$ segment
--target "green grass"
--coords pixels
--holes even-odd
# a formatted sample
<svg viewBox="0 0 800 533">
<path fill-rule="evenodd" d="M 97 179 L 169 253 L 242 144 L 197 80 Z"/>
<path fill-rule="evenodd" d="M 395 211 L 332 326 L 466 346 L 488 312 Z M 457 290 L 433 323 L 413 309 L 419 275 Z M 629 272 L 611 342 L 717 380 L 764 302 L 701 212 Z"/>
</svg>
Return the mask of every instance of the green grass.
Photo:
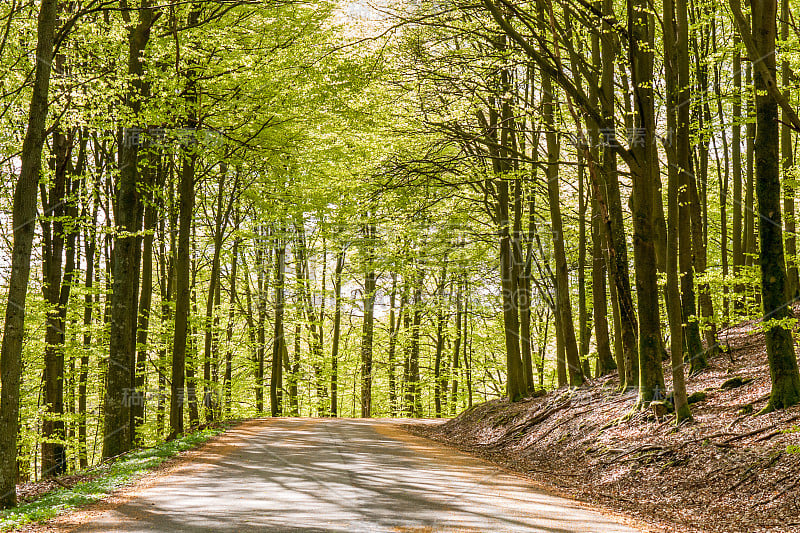
<svg viewBox="0 0 800 533">
<path fill-rule="evenodd" d="M 33 501 L 27 502 L 8 510 L 0 511 L 0 531 L 8 531 L 33 522 L 49 519 L 65 511 L 102 499 L 115 489 L 134 480 L 150 469 L 154 468 L 172 456 L 201 444 L 223 430 L 217 429 L 206 429 L 154 447 L 135 451 L 121 457 L 113 463 L 96 468 L 87 474 L 97 475 L 94 479 L 77 484 L 71 488 L 54 490 Z"/>
</svg>

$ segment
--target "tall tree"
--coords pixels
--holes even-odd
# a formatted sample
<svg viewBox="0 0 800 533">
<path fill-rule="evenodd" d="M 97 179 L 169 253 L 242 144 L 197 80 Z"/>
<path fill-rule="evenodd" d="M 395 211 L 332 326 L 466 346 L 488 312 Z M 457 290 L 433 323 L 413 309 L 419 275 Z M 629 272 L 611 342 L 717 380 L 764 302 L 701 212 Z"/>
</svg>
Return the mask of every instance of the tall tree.
<svg viewBox="0 0 800 533">
<path fill-rule="evenodd" d="M 138 266 L 138 215 L 140 202 L 138 156 L 141 131 L 137 125 L 124 131 L 119 160 L 119 177 L 117 186 L 115 215 L 116 227 L 113 268 L 113 288 L 111 296 L 111 322 L 109 354 L 104 405 L 104 425 L 103 458 L 113 457 L 130 449 L 132 441 L 130 409 L 134 391 L 133 375 L 134 371 L 137 291 L 139 277 Z M 131 85 L 126 96 L 126 103 L 133 117 L 138 117 L 142 107 L 144 62 L 142 54 L 150 38 L 150 31 L 157 14 L 150 0 L 142 0 L 135 24 L 130 18 L 128 10 L 124 10 L 128 18 L 128 73 Z"/>
<path fill-rule="evenodd" d="M 786 272 L 781 216 L 781 202 L 778 107 L 775 77 L 776 69 L 777 0 L 751 0 L 752 29 L 743 24 L 739 0 L 730 1 L 740 32 L 748 45 L 748 52 L 754 67 L 754 84 L 756 115 L 756 135 L 754 145 L 756 166 L 755 171 L 758 204 L 760 248 L 759 261 L 761 276 L 761 296 L 766 332 L 766 344 L 772 387 L 769 401 L 763 412 L 784 408 L 800 403 L 800 375 L 791 332 L 785 321 L 791 314 L 787 305 Z"/>
<path fill-rule="evenodd" d="M 16 505 L 17 458 L 17 438 L 19 426 L 19 397 L 22 362 L 22 352 L 25 318 L 25 307 L 30 269 L 30 258 L 35 225 L 37 187 L 41 166 L 42 149 L 45 139 L 51 69 L 57 13 L 57 0 L 42 0 L 37 19 L 37 37 L 35 71 L 26 131 L 22 147 L 20 175 L 15 185 L 12 211 L 13 237 L 11 268 L 0 358 L 0 376 L 2 383 L 0 394 L 0 509 Z"/>
<path fill-rule="evenodd" d="M 634 237 L 634 253 L 638 302 L 639 332 L 639 403 L 645 405 L 665 391 L 661 363 L 662 352 L 657 281 L 655 214 L 656 206 L 654 201 L 657 183 L 659 179 L 655 153 L 656 131 L 653 80 L 654 46 L 654 18 L 649 9 L 647 0 L 628 0 L 628 49 L 635 108 L 634 125 L 631 131 L 631 158 L 629 162 L 633 179 L 632 206 Z"/>
</svg>

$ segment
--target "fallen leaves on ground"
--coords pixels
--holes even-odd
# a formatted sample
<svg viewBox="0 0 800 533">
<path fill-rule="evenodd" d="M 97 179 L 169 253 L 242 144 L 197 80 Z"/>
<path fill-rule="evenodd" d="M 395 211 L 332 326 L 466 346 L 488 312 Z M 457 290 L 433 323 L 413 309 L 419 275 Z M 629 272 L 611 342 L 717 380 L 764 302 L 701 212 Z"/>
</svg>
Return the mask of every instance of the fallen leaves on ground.
<svg viewBox="0 0 800 533">
<path fill-rule="evenodd" d="M 767 403 L 770 385 L 763 333 L 756 322 L 750 322 L 720 331 L 720 341 L 729 349 L 711 358 L 709 368 L 687 379 L 688 394 L 704 390 L 707 399 L 692 405 L 693 422 L 675 428 L 674 415 L 658 420 L 651 411 L 632 411 L 636 402 L 636 392 L 619 393 L 619 377 L 615 374 L 593 380 L 580 389 L 561 388 L 545 396 L 511 403 L 501 399 L 474 406 L 455 419 L 439 425 L 410 425 L 409 430 L 488 459 L 587 501 L 632 515 L 653 525 L 654 529 L 711 532 L 800 531 L 800 406 L 763 415 L 757 414 Z M 741 376 L 743 384 L 726 390 L 720 386 L 734 376 Z M 671 381 L 669 366 L 665 364 L 668 389 Z"/>
</svg>

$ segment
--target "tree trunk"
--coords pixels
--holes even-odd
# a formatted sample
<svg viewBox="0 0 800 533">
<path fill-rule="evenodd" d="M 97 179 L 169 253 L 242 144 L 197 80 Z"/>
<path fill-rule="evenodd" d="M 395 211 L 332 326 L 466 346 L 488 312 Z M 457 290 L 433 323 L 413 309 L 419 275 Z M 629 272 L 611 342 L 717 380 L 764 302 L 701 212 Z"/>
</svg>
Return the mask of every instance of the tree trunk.
<svg viewBox="0 0 800 533">
<path fill-rule="evenodd" d="M 40 184 L 44 215 L 41 219 L 43 248 L 42 252 L 43 274 L 43 295 L 47 307 L 46 312 L 44 388 L 45 411 L 42 427 L 42 478 L 56 476 L 66 472 L 65 426 L 63 421 L 64 407 L 64 355 L 66 304 L 68 300 L 70 287 L 67 268 L 63 269 L 64 279 L 62 284 L 62 270 L 65 248 L 71 257 L 74 269 L 74 237 L 71 248 L 67 246 L 64 219 L 67 215 L 68 196 L 72 193 L 71 164 L 73 137 L 72 132 L 68 135 L 56 127 L 53 137 L 53 178 L 49 191 L 45 184 Z M 56 58 L 56 70 L 60 70 L 61 59 Z M 65 305 L 61 306 L 62 299 Z"/>
<path fill-rule="evenodd" d="M 145 422 L 146 380 L 146 367 L 148 348 L 147 349 L 153 287 L 153 250 L 154 232 L 158 214 L 158 205 L 152 200 L 147 202 L 144 214 L 144 236 L 142 240 L 142 258 L 141 293 L 138 305 L 137 350 L 134 381 L 136 401 L 131 404 L 131 429 L 134 443 L 139 429 Z M 143 170 L 145 186 L 149 187 L 153 185 L 152 173 L 162 173 L 158 159 L 158 155 L 151 150 L 149 156 L 148 166 Z M 163 184 L 162 176 L 158 176 L 155 181 L 155 185 L 160 189 Z"/>
<path fill-rule="evenodd" d="M 597 376 L 605 375 L 617 369 L 617 365 L 611 351 L 608 323 L 608 304 L 606 292 L 606 269 L 605 259 L 602 249 L 602 229 L 599 210 L 595 199 L 592 203 L 592 294 L 593 314 L 597 355 Z"/>
<path fill-rule="evenodd" d="M 617 155 L 615 151 L 616 136 L 614 130 L 600 130 L 603 150 L 600 183 L 596 184 L 595 196 L 600 204 L 605 226 L 604 235 L 607 241 L 607 266 L 610 280 L 610 292 L 615 321 L 617 364 L 620 374 L 620 385 L 623 390 L 637 387 L 639 382 L 639 372 L 637 338 L 637 320 L 631 291 L 626 233 L 622 208 L 617 168 Z M 612 120 L 615 115 L 615 93 L 616 44 L 614 35 L 606 30 L 601 37 L 601 80 L 599 96 L 602 113 L 607 120 Z M 603 0 L 603 16 L 615 18 L 613 0 Z"/>
<path fill-rule="evenodd" d="M 268 282 L 266 271 L 267 267 L 267 261 L 265 257 L 264 240 L 267 235 L 261 235 L 262 230 L 260 227 L 257 231 L 257 238 L 254 244 L 255 250 L 255 260 L 257 272 L 257 318 L 254 333 L 257 346 L 254 352 L 254 367 L 255 389 L 256 413 L 264 413 L 264 377 L 266 342 L 266 314 Z"/>
<path fill-rule="evenodd" d="M 175 258 L 175 316 L 172 355 L 170 414 L 170 438 L 174 438 L 184 432 L 184 420 L 183 411 L 185 395 L 186 352 L 190 303 L 190 250 L 192 215 L 194 206 L 194 178 L 195 154 L 182 154 L 183 164 L 179 187 L 179 221 L 177 251 Z"/>
<path fill-rule="evenodd" d="M 798 274 L 797 256 L 795 208 L 795 178 L 791 171 L 794 166 L 792 135 L 790 124 L 790 119 L 783 110 L 781 122 L 781 151 L 783 175 L 783 181 L 785 232 L 785 241 L 787 261 L 787 297 L 795 301 L 800 295 L 800 280 Z M 789 19 L 792 15 L 789 6 L 789 0 L 781 0 L 781 41 L 788 42 L 789 37 Z M 781 83 L 786 88 L 784 92 L 787 101 L 790 95 L 789 90 L 791 80 L 791 72 L 788 58 L 788 51 L 784 51 L 781 69 Z"/>
<path fill-rule="evenodd" d="M 437 291 L 437 316 L 436 339 L 434 361 L 434 406 L 436 418 L 441 418 L 442 414 L 442 400 L 447 398 L 447 374 L 442 369 L 443 357 L 445 341 L 445 332 L 446 318 L 444 304 L 445 299 L 444 296 L 447 280 L 447 259 L 448 255 L 446 251 L 443 260 L 443 264 L 441 272 L 441 276 Z"/>
<path fill-rule="evenodd" d="M 193 429 L 199 425 L 199 408 L 197 398 L 197 370 L 196 366 L 199 358 L 199 348 L 197 344 L 197 333 L 196 326 L 194 321 L 188 320 L 188 336 L 185 375 L 189 426 Z M 191 269 L 192 274 L 190 288 L 191 307 L 190 316 L 199 316 L 197 301 L 197 288 L 196 279 L 198 271 L 197 261 L 193 259 Z M 192 257 L 195 258 L 196 242 L 193 236 L 192 251 Z"/>
<path fill-rule="evenodd" d="M 553 307 L 554 317 L 556 348 L 556 366 L 557 384 L 559 388 L 568 385 L 568 380 L 565 343 L 564 342 L 562 321 L 563 319 L 558 307 L 557 301 Z"/>
<path fill-rule="evenodd" d="M 667 96 L 668 100 L 667 121 L 668 131 L 676 131 L 677 145 L 669 142 L 666 147 L 668 159 L 668 217 L 666 267 L 666 304 L 669 321 L 670 333 L 671 366 L 672 370 L 675 412 L 678 422 L 691 418 L 686 392 L 683 356 L 683 323 L 681 312 L 681 298 L 678 275 L 678 240 L 684 236 L 680 234 L 679 226 L 688 226 L 685 219 L 680 218 L 682 212 L 679 206 L 679 194 L 681 175 L 689 170 L 682 166 L 686 153 L 678 157 L 678 152 L 688 147 L 688 139 L 680 139 L 681 135 L 688 134 L 688 124 L 679 123 L 689 115 L 685 111 L 688 105 L 684 76 L 688 76 L 688 49 L 686 41 L 688 37 L 685 14 L 675 17 L 675 10 L 686 10 L 685 0 L 663 0 L 663 9 Z"/>
<path fill-rule="evenodd" d="M 791 316 L 790 308 L 786 304 L 786 271 L 784 258 L 780 203 L 781 199 L 779 145 L 778 104 L 767 90 L 767 81 L 760 70 L 756 70 L 754 81 L 757 126 L 754 147 L 755 155 L 759 222 L 761 287 L 763 312 L 767 327 L 766 334 L 766 344 L 772 387 L 769 402 L 764 411 L 784 408 L 800 403 L 800 378 L 791 330 L 783 320 Z M 762 62 L 774 79 L 776 72 L 775 52 L 777 8 L 777 0 L 751 0 L 753 19 L 752 31 L 758 57 L 751 57 L 752 62 Z"/>
<path fill-rule="evenodd" d="M 273 346 L 270 387 L 270 400 L 271 416 L 276 417 L 282 415 L 282 361 L 285 344 L 284 323 L 285 291 L 285 259 L 286 245 L 279 233 L 276 237 L 275 253 L 276 257 L 275 264 L 275 310 Z"/>
<path fill-rule="evenodd" d="M 733 57 L 732 136 L 732 176 L 733 182 L 732 211 L 732 269 L 734 280 L 733 290 L 734 296 L 734 310 L 742 311 L 742 299 L 743 287 L 740 281 L 741 268 L 744 264 L 744 245 L 742 221 L 742 208 L 743 204 L 742 191 L 741 144 L 741 123 L 742 119 L 741 106 L 742 83 L 741 76 L 741 59 L 738 51 L 733 53 Z"/>
<path fill-rule="evenodd" d="M 420 333 L 423 309 L 422 293 L 424 284 L 425 273 L 422 267 L 418 267 L 414 288 L 413 309 L 413 318 L 411 326 L 411 341 L 409 361 L 408 397 L 409 413 L 411 417 L 422 417 L 421 387 L 419 363 L 420 355 Z"/>
<path fill-rule="evenodd" d="M 299 268 L 298 273 L 299 295 L 302 300 L 300 309 L 304 312 L 311 338 L 311 361 L 314 372 L 316 391 L 316 411 L 318 416 L 327 416 L 327 390 L 322 373 L 322 368 L 324 361 L 323 325 L 324 299 L 320 307 L 320 315 L 317 314 L 313 301 L 307 244 L 306 241 L 305 230 L 302 219 L 295 223 L 297 237 L 297 246 L 296 261 Z M 326 258 L 323 258 L 323 264 L 322 281 L 324 294 L 324 288 L 326 268 L 325 263 Z"/>
<path fill-rule="evenodd" d="M 579 319 L 579 358 L 584 368 L 584 374 L 587 379 L 591 379 L 591 373 L 586 371 L 588 363 L 589 349 L 591 337 L 591 330 L 589 326 L 589 314 L 587 304 L 586 277 L 586 255 L 587 241 L 586 220 L 587 212 L 585 188 L 585 164 L 582 152 L 578 151 L 577 155 L 578 161 L 578 186 L 579 206 L 578 210 L 579 228 L 578 263 Z"/>
<path fill-rule="evenodd" d="M 397 276 L 396 272 L 391 272 L 392 282 L 389 309 L 389 340 L 387 361 L 388 371 L 389 401 L 390 413 L 392 417 L 397 416 L 397 393 L 396 360 L 397 336 L 399 328 L 399 320 L 396 314 Z"/>
<path fill-rule="evenodd" d="M 133 128 L 124 131 L 120 148 L 119 173 L 116 196 L 116 237 L 113 262 L 113 287 L 111 297 L 111 322 L 108 365 L 104 405 L 105 426 L 104 431 L 103 458 L 113 457 L 130 449 L 132 444 L 131 421 L 131 402 L 135 403 L 134 376 L 136 312 L 138 301 L 138 238 L 140 204 L 138 162 L 139 129 Z M 138 22 L 129 29 L 128 73 L 133 82 L 125 99 L 133 117 L 138 117 L 141 107 L 141 97 L 143 93 L 143 53 L 148 43 L 155 12 L 149 0 L 144 0 L 138 12 Z"/>
<path fill-rule="evenodd" d="M 691 162 L 690 80 L 687 6 L 684 0 L 675 0 L 675 45 L 673 74 L 676 78 L 673 102 L 676 124 L 674 158 L 678 173 L 676 177 L 679 181 L 677 204 L 680 211 L 676 220 L 680 276 L 680 292 L 684 341 L 686 345 L 687 355 L 692 372 L 700 371 L 708 365 L 701 340 L 695 296 L 694 277 L 694 270 L 698 241 L 693 239 L 692 231 L 694 211 L 699 209 L 690 190 L 695 179 Z"/>
<path fill-rule="evenodd" d="M 84 273 L 85 277 L 84 283 L 85 289 L 83 323 L 84 327 L 83 346 L 83 352 L 80 359 L 78 386 L 78 445 L 79 467 L 84 470 L 88 465 L 87 444 L 87 388 L 90 350 L 92 345 L 92 338 L 91 327 L 93 323 L 93 315 L 95 306 L 99 301 L 99 296 L 94 295 L 94 287 L 97 235 L 96 225 L 98 217 L 98 202 L 95 200 L 92 210 L 92 215 L 84 230 L 84 240 L 86 268 Z"/>
<path fill-rule="evenodd" d="M 546 130 L 547 158 L 546 175 L 553 244 L 553 252 L 555 264 L 555 277 L 556 309 L 559 314 L 560 336 L 564 350 L 570 386 L 577 387 L 583 385 L 584 377 L 575 334 L 569 290 L 568 268 L 566 258 L 562 217 L 561 213 L 558 164 L 560 153 L 554 119 L 554 109 L 557 104 L 553 96 L 553 88 L 549 75 L 542 73 L 542 89 L 543 125 Z"/>
<path fill-rule="evenodd" d="M 364 228 L 365 247 L 364 251 L 365 259 L 365 278 L 363 298 L 363 319 L 361 353 L 361 418 L 371 418 L 372 410 L 373 355 L 374 317 L 374 310 L 376 283 L 376 273 L 374 269 L 375 224 L 367 223 Z"/>
<path fill-rule="evenodd" d="M 346 253 L 347 252 L 343 244 L 337 255 L 336 264 L 334 275 L 334 292 L 335 304 L 331 355 L 332 359 L 331 378 L 331 416 L 335 417 L 338 416 L 338 362 L 341 331 L 341 309 L 342 273 L 344 268 Z"/>
<path fill-rule="evenodd" d="M 232 248 L 232 254 L 230 276 L 230 306 L 228 318 L 228 324 L 226 332 L 226 339 L 227 343 L 225 359 L 224 390 L 224 410 L 226 419 L 231 417 L 232 391 L 232 366 L 234 350 L 233 341 L 233 336 L 235 324 L 235 305 L 238 300 L 237 283 L 239 249 L 241 238 L 238 233 L 240 225 L 240 217 L 238 207 L 234 213 L 234 238 Z"/>
<path fill-rule="evenodd" d="M 654 25 L 650 13 L 647 0 L 628 0 L 628 26 L 630 62 L 636 114 L 631 136 L 631 169 L 633 185 L 632 204 L 634 235 L 634 248 L 638 302 L 639 332 L 639 405 L 646 405 L 664 392 L 664 386 L 661 363 L 662 353 L 662 342 L 660 328 L 654 219 L 654 192 L 658 174 L 654 164 L 655 136 L 655 124 L 653 90 Z"/>
<path fill-rule="evenodd" d="M 463 293 L 466 280 L 466 270 L 457 281 L 458 285 L 456 299 L 455 334 L 453 345 L 452 372 L 451 370 L 452 381 L 450 388 L 450 406 L 449 413 L 454 416 L 457 409 L 459 380 L 460 358 L 460 354 L 462 342 L 466 343 L 466 339 L 462 339 L 462 324 L 466 323 L 464 316 Z"/>
<path fill-rule="evenodd" d="M 746 126 L 746 184 L 744 210 L 744 265 L 749 266 L 753 265 L 756 253 L 755 230 L 754 222 L 755 202 L 754 152 L 755 124 L 753 120 L 755 114 L 753 96 L 749 89 L 752 85 L 752 62 L 748 62 L 745 69 L 746 85 L 745 93 L 747 97 L 746 104 L 746 115 L 748 119 Z"/>
</svg>

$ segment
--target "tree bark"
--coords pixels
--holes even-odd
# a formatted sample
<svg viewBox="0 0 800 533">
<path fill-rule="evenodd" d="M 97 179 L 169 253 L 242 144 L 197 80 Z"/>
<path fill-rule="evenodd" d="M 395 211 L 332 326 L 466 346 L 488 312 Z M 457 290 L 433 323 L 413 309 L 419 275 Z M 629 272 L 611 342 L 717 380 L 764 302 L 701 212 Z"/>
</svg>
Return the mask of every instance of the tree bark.
<svg viewBox="0 0 800 533">
<path fill-rule="evenodd" d="M 285 295 L 285 259 L 286 245 L 281 234 L 276 237 L 275 254 L 275 311 L 270 388 L 270 408 L 272 417 L 282 416 L 282 366 L 283 352 L 285 348 L 284 319 Z"/>
<path fill-rule="evenodd" d="M 390 413 L 392 417 L 397 416 L 397 393 L 396 360 L 397 336 L 399 328 L 399 320 L 396 314 L 397 276 L 396 272 L 391 272 L 392 282 L 390 296 L 388 333 L 389 337 L 388 354 L 387 358 Z"/>
<path fill-rule="evenodd" d="M 41 219 L 43 248 L 42 253 L 43 275 L 43 296 L 47 306 L 46 313 L 44 387 L 45 414 L 42 425 L 42 477 L 57 476 L 66 472 L 65 426 L 63 421 L 64 407 L 64 368 L 66 311 L 71 285 L 71 272 L 74 268 L 74 230 L 69 238 L 66 234 L 64 220 L 68 215 L 68 198 L 73 192 L 72 166 L 71 162 L 74 133 L 64 133 L 57 125 L 53 135 L 53 177 L 50 189 L 44 184 L 40 184 L 41 195 L 44 212 Z M 56 60 L 56 69 L 63 74 L 62 60 L 59 56 Z M 64 265 L 65 250 L 69 258 Z"/>
<path fill-rule="evenodd" d="M 628 0 L 628 21 L 629 53 L 635 109 L 634 126 L 631 132 L 631 169 L 633 184 L 632 205 L 639 326 L 639 405 L 646 405 L 664 392 L 664 384 L 661 365 L 662 343 L 660 328 L 654 219 L 654 190 L 658 174 L 654 164 L 655 136 L 655 124 L 653 90 L 654 26 L 647 0 Z"/>
<path fill-rule="evenodd" d="M 741 106 L 742 83 L 741 74 L 741 61 L 740 54 L 736 51 L 733 58 L 732 134 L 731 149 L 733 190 L 732 195 L 732 270 L 734 281 L 733 288 L 734 311 L 742 311 L 742 300 L 743 286 L 740 281 L 741 269 L 744 265 L 744 248 L 742 212 L 743 201 L 742 194 L 741 139 L 741 123 L 742 119 Z"/>
<path fill-rule="evenodd" d="M 336 264 L 334 275 L 334 318 L 331 353 L 332 360 L 331 377 L 331 403 L 330 410 L 333 417 L 338 416 L 338 367 L 339 349 L 341 333 L 341 307 L 342 275 L 344 267 L 346 255 L 346 250 L 343 244 L 337 255 Z"/>
<path fill-rule="evenodd" d="M 104 403 L 105 419 L 103 450 L 103 458 L 113 457 L 130 449 L 132 444 L 131 419 L 131 404 L 136 402 L 134 382 L 136 310 L 138 299 L 138 240 L 140 200 L 139 194 L 138 149 L 140 131 L 136 127 L 123 131 L 119 160 L 119 176 L 116 194 L 116 237 L 113 262 L 113 287 L 111 297 L 111 322 L 108 365 Z M 139 117 L 144 82 L 142 78 L 144 65 L 142 53 L 145 49 L 150 37 L 150 30 L 156 15 L 149 0 L 143 0 L 138 13 L 138 23 L 129 27 L 128 42 L 129 46 L 128 65 L 131 86 L 126 97 L 126 102 L 133 116 Z"/>
<path fill-rule="evenodd" d="M 559 171 L 558 164 L 560 153 L 554 118 L 556 104 L 552 84 L 548 74 L 542 73 L 542 89 L 543 125 L 546 131 L 547 158 L 546 175 L 553 244 L 553 253 L 555 265 L 555 277 L 556 309 L 559 314 L 560 335 L 563 345 L 570 386 L 577 387 L 581 386 L 585 379 L 582 368 L 575 334 L 569 290 L 569 276 L 564 243 L 564 233 L 560 202 Z"/>
<path fill-rule="evenodd" d="M 376 286 L 376 273 L 374 269 L 375 225 L 371 223 L 366 223 L 364 229 L 364 236 L 365 244 L 363 252 L 365 257 L 365 277 L 363 299 L 363 316 L 361 354 L 361 418 L 369 418 L 372 414 L 373 351 L 375 290 Z"/>
<path fill-rule="evenodd" d="M 447 375 L 442 369 L 443 357 L 445 341 L 445 332 L 446 318 L 444 304 L 445 299 L 444 296 L 448 275 L 447 268 L 447 253 L 445 252 L 443 265 L 441 271 L 441 276 L 437 290 L 437 316 L 436 339 L 434 361 L 434 406 L 436 418 L 441 418 L 442 414 L 442 400 L 447 398 Z"/>
<path fill-rule="evenodd" d="M 668 216 L 666 266 L 666 304 L 669 321 L 670 335 L 671 366 L 673 381 L 673 399 L 678 423 L 691 418 L 686 391 L 684 372 L 683 350 L 684 322 L 681 315 L 681 295 L 679 286 L 678 259 L 678 240 L 683 237 L 678 226 L 689 226 L 681 216 L 682 212 L 679 206 L 679 194 L 681 175 L 689 170 L 684 168 L 686 153 L 678 157 L 678 152 L 687 148 L 688 140 L 678 139 L 676 144 L 669 139 L 666 148 L 668 159 Z M 687 118 L 684 108 L 688 108 L 687 95 L 683 89 L 686 82 L 684 76 L 688 76 L 688 57 L 688 48 L 685 41 L 688 37 L 687 28 L 681 26 L 686 23 L 686 14 L 675 16 L 675 10 L 686 10 L 685 0 L 663 0 L 664 37 L 668 107 L 667 112 L 667 127 L 670 132 L 676 132 L 675 138 L 688 133 L 688 124 L 679 123 Z"/>
<path fill-rule="evenodd" d="M 792 172 L 794 165 L 792 138 L 792 130 L 790 126 L 790 118 L 784 109 L 781 118 L 781 158 L 782 156 L 785 232 L 785 242 L 787 261 L 787 296 L 793 300 L 800 298 L 800 280 L 798 274 L 797 256 L 795 208 L 795 177 Z M 785 43 L 789 41 L 789 20 L 791 16 L 789 5 L 789 0 L 781 0 L 781 40 Z M 791 82 L 791 71 L 788 59 L 789 50 L 783 50 L 784 58 L 781 65 L 781 83 L 786 88 L 784 92 L 787 102 L 790 95 L 788 88 Z"/>
<path fill-rule="evenodd" d="M 781 218 L 781 205 L 778 110 L 778 103 L 767 90 L 767 80 L 758 68 L 755 73 L 754 82 L 757 127 L 754 145 L 756 168 L 760 247 L 759 261 L 760 265 L 762 306 L 766 328 L 766 344 L 772 387 L 770 398 L 764 412 L 788 407 L 800 403 L 800 376 L 790 327 L 783 321 L 792 315 L 787 304 L 786 279 Z M 774 79 L 776 68 L 775 50 L 776 38 L 777 0 L 751 0 L 753 19 L 752 33 L 758 57 L 750 57 L 753 62 L 762 62 Z"/>
</svg>

